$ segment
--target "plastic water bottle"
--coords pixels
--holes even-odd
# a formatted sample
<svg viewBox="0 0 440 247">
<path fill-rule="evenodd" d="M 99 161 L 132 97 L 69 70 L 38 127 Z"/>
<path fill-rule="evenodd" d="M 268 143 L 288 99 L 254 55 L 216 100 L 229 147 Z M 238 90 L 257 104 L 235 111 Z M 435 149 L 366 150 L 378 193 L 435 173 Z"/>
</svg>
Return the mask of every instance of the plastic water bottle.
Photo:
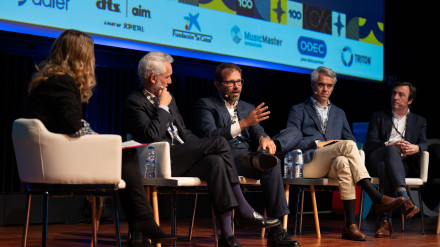
<svg viewBox="0 0 440 247">
<path fill-rule="evenodd" d="M 155 178 L 156 176 L 156 154 L 155 150 L 153 146 L 149 146 L 148 149 L 147 156 L 145 162 L 145 172 L 144 177 L 149 178 Z"/>
<path fill-rule="evenodd" d="M 294 178 L 303 178 L 303 167 L 304 165 L 302 151 L 298 149 L 297 151 L 296 149 L 295 163 L 294 174 Z"/>
<path fill-rule="evenodd" d="M 292 178 L 293 158 L 291 152 L 289 152 L 285 155 L 284 160 L 284 178 Z"/>
</svg>

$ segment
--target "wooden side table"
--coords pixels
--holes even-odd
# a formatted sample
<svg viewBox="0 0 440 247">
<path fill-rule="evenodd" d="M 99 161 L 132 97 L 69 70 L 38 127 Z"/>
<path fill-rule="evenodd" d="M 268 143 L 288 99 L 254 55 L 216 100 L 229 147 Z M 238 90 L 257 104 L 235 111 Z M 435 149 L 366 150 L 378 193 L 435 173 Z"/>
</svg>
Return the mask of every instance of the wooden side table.
<svg viewBox="0 0 440 247">
<path fill-rule="evenodd" d="M 315 192 L 316 191 L 315 186 L 325 187 L 329 188 L 333 187 L 337 190 L 338 184 L 337 180 L 328 178 L 283 178 L 283 182 L 285 187 L 285 191 L 286 199 L 289 206 L 289 202 L 290 186 L 295 185 L 298 190 L 296 194 L 295 210 L 294 227 L 294 233 L 296 236 L 297 226 L 297 219 L 299 204 L 299 199 L 300 193 L 303 193 L 305 186 L 309 187 L 311 195 L 316 233 L 319 240 L 321 237 L 317 206 Z M 284 218 L 283 223 L 284 223 L 283 227 L 287 230 L 287 220 L 288 216 L 286 215 Z M 302 220 L 302 205 L 301 210 L 300 215 L 301 213 L 300 224 L 300 230 L 301 232 Z"/>
<path fill-rule="evenodd" d="M 172 190 L 172 221 L 171 234 L 176 236 L 176 224 L 175 219 L 176 205 L 175 200 L 176 202 L 176 189 L 178 185 L 178 181 L 173 179 L 157 178 L 143 178 L 143 183 L 148 200 L 152 203 L 153 211 L 154 218 L 158 226 L 160 226 L 159 215 L 158 198 L 157 193 L 158 195 L 158 187 L 163 187 Z M 176 242 L 174 242 L 174 246 L 176 246 Z M 155 245 L 160 247 L 160 244 Z"/>
</svg>

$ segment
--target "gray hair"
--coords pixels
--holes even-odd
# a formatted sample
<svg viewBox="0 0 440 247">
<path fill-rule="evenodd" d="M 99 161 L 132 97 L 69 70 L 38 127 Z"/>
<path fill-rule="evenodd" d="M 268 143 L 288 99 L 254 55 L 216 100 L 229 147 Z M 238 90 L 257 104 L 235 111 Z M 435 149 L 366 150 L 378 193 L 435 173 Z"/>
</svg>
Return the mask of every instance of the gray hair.
<svg viewBox="0 0 440 247">
<path fill-rule="evenodd" d="M 325 66 L 320 66 L 311 73 L 311 82 L 317 82 L 319 77 L 319 74 L 323 74 L 326 76 L 330 77 L 334 79 L 334 83 L 335 85 L 337 81 L 336 74 L 332 69 L 324 67 Z"/>
<path fill-rule="evenodd" d="M 142 83 L 149 80 L 150 79 L 152 74 L 156 74 L 154 75 L 159 76 L 166 72 L 165 66 L 165 62 L 167 62 L 172 63 L 174 60 L 171 56 L 165 53 L 161 52 L 151 52 L 147 54 L 139 61 L 138 68 L 138 73 L 139 79 Z"/>
</svg>

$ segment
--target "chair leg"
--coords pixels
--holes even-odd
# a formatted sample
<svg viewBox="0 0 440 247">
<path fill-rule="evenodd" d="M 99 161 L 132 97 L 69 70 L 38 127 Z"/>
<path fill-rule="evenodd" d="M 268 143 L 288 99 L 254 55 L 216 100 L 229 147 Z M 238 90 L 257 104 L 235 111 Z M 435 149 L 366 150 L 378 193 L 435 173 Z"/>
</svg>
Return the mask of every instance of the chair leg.
<svg viewBox="0 0 440 247">
<path fill-rule="evenodd" d="M 158 226 L 160 226 L 159 214 L 158 201 L 158 196 L 157 187 L 153 186 L 155 187 L 150 188 L 152 189 L 151 195 L 151 199 L 153 207 L 153 210 L 154 218 Z"/>
<path fill-rule="evenodd" d="M 264 238 L 265 234 L 265 228 L 262 228 L 261 231 L 261 238 Z M 267 212 L 265 207 L 264 212 L 264 217 L 267 217 Z"/>
<path fill-rule="evenodd" d="M 211 206 L 211 212 L 212 216 L 213 228 L 214 237 L 215 247 L 218 247 L 218 237 L 216 221 L 214 209 L 212 204 Z"/>
<path fill-rule="evenodd" d="M 96 211 L 96 196 L 92 196 L 91 210 L 92 212 L 92 241 L 91 245 L 94 247 L 98 246 L 97 245 L 97 226 Z"/>
<path fill-rule="evenodd" d="M 295 197 L 294 206 L 294 235 L 298 234 L 297 233 L 297 226 L 298 218 L 299 200 L 300 200 L 299 198 L 301 190 L 302 187 L 295 187 L 294 192 L 294 199 Z M 287 228 L 286 229 L 287 231 Z"/>
<path fill-rule="evenodd" d="M 158 195 L 157 188 L 156 186 L 152 186 L 151 189 L 151 200 L 153 208 L 153 213 L 155 221 L 158 226 L 160 226 L 159 214 L 158 201 Z M 160 243 L 156 243 L 156 247 L 161 247 L 161 245 Z"/>
<path fill-rule="evenodd" d="M 172 199 L 172 208 L 171 206 L 172 220 L 173 218 L 172 223 L 171 232 L 173 236 L 177 236 L 176 216 L 177 216 L 176 211 L 177 211 L 177 207 L 176 203 L 177 199 L 177 192 L 176 188 L 173 188 Z M 173 246 L 176 247 L 177 243 L 177 241 L 174 241 Z"/>
<path fill-rule="evenodd" d="M 304 201 L 304 190 L 301 190 L 301 198 L 300 213 L 299 228 L 300 235 L 302 233 L 303 217 Z"/>
<path fill-rule="evenodd" d="M 114 190 L 113 193 L 112 199 L 113 203 L 113 211 L 114 211 L 113 215 L 115 227 L 116 242 L 116 246 L 121 247 L 120 227 L 119 220 L 118 205 L 119 207 L 119 194 L 118 190 Z"/>
<path fill-rule="evenodd" d="M 422 234 L 424 234 L 424 209 L 423 207 L 422 194 L 420 186 L 418 189 L 419 201 L 420 208 L 421 224 Z"/>
<path fill-rule="evenodd" d="M 43 205 L 44 203 L 43 210 L 43 220 L 42 239 L 42 246 L 45 247 L 47 243 L 48 222 L 48 215 L 49 197 L 49 192 L 47 191 L 46 190 L 43 194 Z"/>
<path fill-rule="evenodd" d="M 30 215 L 31 201 L 32 195 L 29 193 L 27 193 L 26 213 L 25 225 L 26 226 L 24 226 L 22 242 L 22 246 L 25 247 L 27 246 L 27 241 L 29 226 Z"/>
<path fill-rule="evenodd" d="M 440 235 L 440 207 L 439 210 L 439 214 L 437 223 L 436 234 L 439 235 Z"/>
<path fill-rule="evenodd" d="M 98 209 L 95 216 L 92 215 L 92 223 L 93 225 L 93 221 L 95 221 L 94 226 L 96 226 L 95 234 L 92 234 L 92 239 L 90 245 L 91 247 L 93 246 L 97 246 L 97 235 L 99 230 L 100 220 L 102 212 L 103 206 L 104 198 L 105 197 L 101 196 L 99 198 L 99 204 Z M 96 200 L 94 195 L 92 198 L 92 213 L 93 215 L 93 207 L 96 207 Z"/>
<path fill-rule="evenodd" d="M 192 237 L 192 232 L 194 224 L 196 211 L 198 195 L 196 192 L 195 197 L 194 206 L 193 211 L 192 218 L 190 222 L 190 225 L 188 235 L 188 241 L 191 241 Z"/>
<path fill-rule="evenodd" d="M 405 228 L 404 214 L 402 213 L 401 212 L 401 216 L 402 228 L 402 232 L 404 232 Z"/>
<path fill-rule="evenodd" d="M 289 200 L 290 190 L 290 186 L 289 184 L 285 184 L 284 187 L 284 189 L 287 205 L 289 208 Z M 286 231 L 287 230 L 288 220 L 288 216 L 287 214 L 283 216 L 283 227 Z"/>
<path fill-rule="evenodd" d="M 322 238 L 321 237 L 319 222 L 317 207 L 316 198 L 315 192 L 314 185 L 311 185 L 310 188 L 310 190 L 312 198 L 312 202 L 314 215 L 315 225 L 317 236 L 318 239 Z"/>
<path fill-rule="evenodd" d="M 360 231 L 362 225 L 363 209 L 364 194 L 364 190 L 362 189 L 361 188 L 360 203 L 359 218 L 358 227 Z"/>
<path fill-rule="evenodd" d="M 231 213 L 232 227 L 232 233 L 235 234 L 235 225 L 234 221 L 235 215 L 235 210 L 233 209 Z"/>
</svg>

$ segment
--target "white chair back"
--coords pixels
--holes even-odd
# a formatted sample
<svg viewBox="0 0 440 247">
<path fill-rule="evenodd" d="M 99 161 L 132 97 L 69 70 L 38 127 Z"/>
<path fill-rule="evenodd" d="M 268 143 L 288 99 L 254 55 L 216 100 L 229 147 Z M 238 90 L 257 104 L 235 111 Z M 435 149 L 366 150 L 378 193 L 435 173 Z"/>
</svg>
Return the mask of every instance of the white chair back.
<svg viewBox="0 0 440 247">
<path fill-rule="evenodd" d="M 19 175 L 21 182 L 36 183 L 73 184 L 119 184 L 121 180 L 122 144 L 121 137 L 117 135 L 89 135 L 78 138 L 71 138 L 66 135 L 49 132 L 39 119 L 25 119 L 21 118 L 14 121 L 12 132 L 12 138 L 15 151 Z"/>
</svg>

